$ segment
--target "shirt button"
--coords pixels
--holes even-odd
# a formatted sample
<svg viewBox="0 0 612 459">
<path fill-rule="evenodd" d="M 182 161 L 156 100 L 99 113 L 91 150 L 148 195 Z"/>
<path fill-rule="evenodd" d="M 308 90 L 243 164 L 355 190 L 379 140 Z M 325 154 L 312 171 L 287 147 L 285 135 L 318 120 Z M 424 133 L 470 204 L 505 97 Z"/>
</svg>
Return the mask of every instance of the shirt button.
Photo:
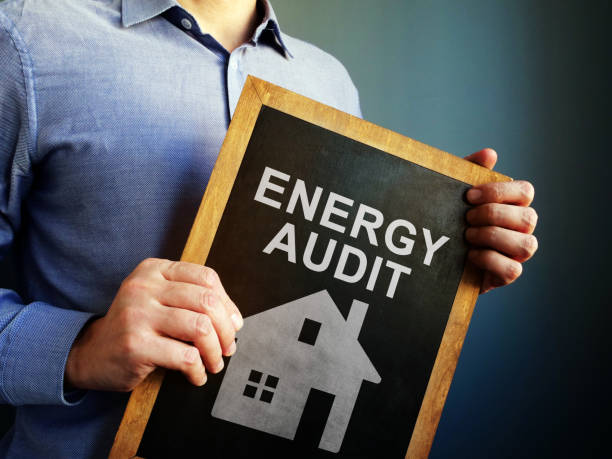
<svg viewBox="0 0 612 459">
<path fill-rule="evenodd" d="M 192 26 L 191 22 L 188 19 L 184 18 L 181 20 L 181 24 L 186 30 L 190 30 Z"/>
<path fill-rule="evenodd" d="M 230 67 L 232 70 L 236 70 L 237 66 L 237 64 L 235 60 L 232 60 L 230 63 Z"/>
</svg>

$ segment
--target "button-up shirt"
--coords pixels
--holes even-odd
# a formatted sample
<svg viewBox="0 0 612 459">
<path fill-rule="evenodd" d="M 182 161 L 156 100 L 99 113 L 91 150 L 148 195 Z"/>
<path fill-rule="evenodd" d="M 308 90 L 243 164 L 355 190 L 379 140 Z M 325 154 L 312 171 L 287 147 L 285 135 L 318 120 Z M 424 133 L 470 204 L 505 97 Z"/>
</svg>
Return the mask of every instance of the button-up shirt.
<svg viewBox="0 0 612 459">
<path fill-rule="evenodd" d="M 195 18 L 173 0 L 6 0 L 0 4 L 0 257 L 12 246 L 17 255 L 20 292 L 0 288 L 0 402 L 17 406 L 16 422 L 0 444 L 0 457 L 104 457 L 108 453 L 127 400 L 127 394 L 94 391 L 65 393 L 63 380 L 66 359 L 75 337 L 89 320 L 106 312 L 123 280 L 144 257 L 179 258 L 247 75 L 251 74 L 350 113 L 360 116 L 357 92 L 342 64 L 320 49 L 282 33 L 269 3 L 260 1 L 261 20 L 250 40 L 229 53 L 199 25 Z"/>
</svg>

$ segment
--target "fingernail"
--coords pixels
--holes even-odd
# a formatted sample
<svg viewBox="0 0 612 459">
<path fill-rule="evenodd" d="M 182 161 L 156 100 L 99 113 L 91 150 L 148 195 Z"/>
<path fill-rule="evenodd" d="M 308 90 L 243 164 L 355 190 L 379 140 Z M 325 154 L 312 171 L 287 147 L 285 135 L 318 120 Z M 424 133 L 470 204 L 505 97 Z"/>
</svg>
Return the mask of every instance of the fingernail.
<svg viewBox="0 0 612 459">
<path fill-rule="evenodd" d="M 207 377 L 206 372 L 203 376 L 202 383 L 201 381 L 201 386 L 203 386 L 207 381 Z"/>
<path fill-rule="evenodd" d="M 218 363 L 216 367 L 214 368 L 213 372 L 216 373 L 220 372 L 224 367 L 224 362 L 222 358 Z"/>
<path fill-rule="evenodd" d="M 230 317 L 234 325 L 236 330 L 240 330 L 242 328 L 243 324 L 243 320 L 241 317 L 234 313 Z"/>
<path fill-rule="evenodd" d="M 227 353 L 229 357 L 230 356 L 233 355 L 236 351 L 236 343 L 237 342 L 233 341 L 228 349 Z"/>
<path fill-rule="evenodd" d="M 480 199 L 482 195 L 482 191 L 478 189 L 472 188 L 467 193 L 467 199 L 472 203 L 477 203 L 479 199 Z"/>
</svg>

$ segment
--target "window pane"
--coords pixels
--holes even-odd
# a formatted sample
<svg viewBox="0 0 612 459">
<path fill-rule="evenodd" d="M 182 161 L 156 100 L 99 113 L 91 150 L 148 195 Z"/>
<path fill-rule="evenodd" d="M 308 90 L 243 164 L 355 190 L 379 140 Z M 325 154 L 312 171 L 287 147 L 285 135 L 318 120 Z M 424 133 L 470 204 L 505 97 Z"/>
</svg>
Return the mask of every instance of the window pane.
<svg viewBox="0 0 612 459">
<path fill-rule="evenodd" d="M 307 344 L 314 345 L 316 341 L 321 325 L 321 323 L 307 318 L 304 321 L 298 340 Z"/>
<path fill-rule="evenodd" d="M 254 370 L 251 370 L 248 380 L 252 382 L 258 383 L 260 382 L 262 377 L 262 373 L 258 371 Z"/>
<path fill-rule="evenodd" d="M 279 380 L 279 378 L 271 375 L 268 375 L 268 376 L 266 380 L 265 385 L 272 388 L 276 388 Z"/>
<path fill-rule="evenodd" d="M 272 398 L 274 393 L 267 390 L 263 390 L 260 397 L 260 400 L 269 403 L 271 403 Z"/>
<path fill-rule="evenodd" d="M 243 395 L 248 396 L 246 397 L 254 398 L 256 394 L 257 390 L 257 387 L 250 385 L 247 384 L 244 390 Z"/>
</svg>

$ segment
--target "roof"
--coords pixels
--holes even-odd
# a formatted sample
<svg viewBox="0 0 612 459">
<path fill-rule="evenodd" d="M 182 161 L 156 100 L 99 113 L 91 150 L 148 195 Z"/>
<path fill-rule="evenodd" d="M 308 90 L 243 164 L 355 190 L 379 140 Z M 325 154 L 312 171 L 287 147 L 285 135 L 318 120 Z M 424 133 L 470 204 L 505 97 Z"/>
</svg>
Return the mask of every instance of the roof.
<svg viewBox="0 0 612 459">
<path fill-rule="evenodd" d="M 365 380 L 375 383 L 380 382 L 380 377 L 358 340 L 358 332 L 362 324 L 355 330 L 354 324 L 344 318 L 326 289 L 248 317 L 243 328 L 238 334 L 242 349 L 258 346 L 258 355 L 265 349 L 265 355 L 274 359 L 274 365 L 280 368 L 286 367 L 292 371 L 299 371 L 314 380 L 313 386 L 333 393 L 339 388 L 343 388 L 347 380 Z M 297 340 L 305 318 L 320 322 L 321 326 L 314 346 Z M 357 314 L 362 320 L 366 309 L 361 309 Z"/>
</svg>

